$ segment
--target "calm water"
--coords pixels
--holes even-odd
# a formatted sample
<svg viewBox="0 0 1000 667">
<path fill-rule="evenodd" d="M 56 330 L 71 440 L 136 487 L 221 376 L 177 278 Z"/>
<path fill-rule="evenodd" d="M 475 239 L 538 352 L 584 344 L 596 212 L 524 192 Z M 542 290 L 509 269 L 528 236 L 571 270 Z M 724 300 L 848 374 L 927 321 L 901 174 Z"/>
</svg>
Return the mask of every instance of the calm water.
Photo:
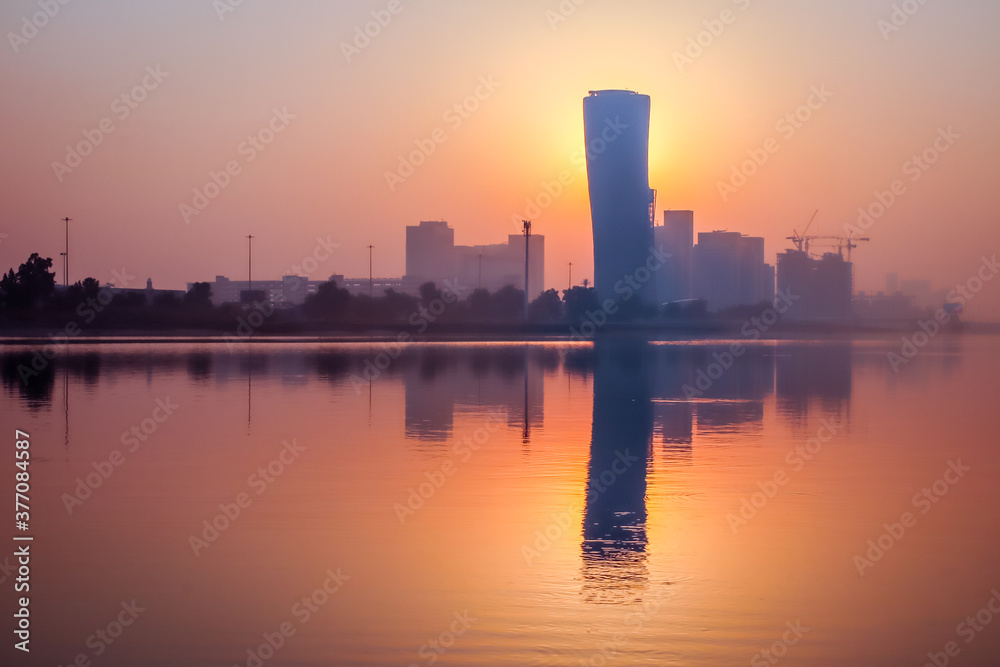
<svg viewBox="0 0 1000 667">
<path fill-rule="evenodd" d="M 16 369 L 31 360 L 29 348 L 3 348 L 2 425 L 12 453 L 15 427 L 31 435 L 31 662 L 3 643 L 4 664 L 70 665 L 81 654 L 95 665 L 906 665 L 921 666 L 953 641 L 953 666 L 997 665 L 1000 623 L 987 606 L 1000 584 L 1000 454 L 997 450 L 1000 339 L 968 337 L 939 339 L 896 374 L 885 356 L 899 341 L 759 343 L 729 364 L 727 343 L 437 344 L 407 346 L 398 358 L 378 357 L 382 345 L 336 344 L 127 344 L 74 348 L 24 385 Z M 7 454 L 0 493 L 13 495 L 14 454 Z M 4 616 L 15 606 L 11 575 L 3 574 Z"/>
</svg>

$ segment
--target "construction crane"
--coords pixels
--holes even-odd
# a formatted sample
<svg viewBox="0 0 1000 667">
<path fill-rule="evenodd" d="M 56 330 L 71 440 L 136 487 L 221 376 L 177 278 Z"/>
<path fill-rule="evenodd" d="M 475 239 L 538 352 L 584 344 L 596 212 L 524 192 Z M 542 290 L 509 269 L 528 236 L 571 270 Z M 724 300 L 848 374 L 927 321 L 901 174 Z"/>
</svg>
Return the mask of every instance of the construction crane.
<svg viewBox="0 0 1000 667">
<path fill-rule="evenodd" d="M 805 235 L 811 227 L 820 210 L 818 208 L 814 213 L 801 236 L 797 230 L 793 230 L 795 236 L 787 237 L 787 240 L 791 240 L 796 247 L 797 250 L 808 253 L 808 241 Z"/>
<path fill-rule="evenodd" d="M 848 237 L 836 236 L 824 236 L 816 235 L 808 236 L 807 234 L 819 212 L 818 208 L 801 235 L 797 230 L 793 230 L 794 235 L 786 239 L 792 241 L 798 251 L 803 252 L 809 255 L 811 245 L 817 245 L 825 247 L 836 247 L 840 256 L 844 258 L 844 249 L 847 249 L 847 262 L 852 261 L 852 251 L 859 247 L 856 242 L 869 242 L 871 238 L 853 238 L 853 231 Z"/>
<path fill-rule="evenodd" d="M 847 261 L 852 262 L 852 251 L 859 247 L 856 242 L 869 242 L 870 238 L 855 238 L 851 235 L 847 237 L 837 236 L 810 236 L 802 238 L 802 244 L 807 254 L 811 245 L 817 245 L 823 247 L 836 247 L 841 258 L 844 259 L 844 250 L 846 247 L 847 253 Z"/>
</svg>

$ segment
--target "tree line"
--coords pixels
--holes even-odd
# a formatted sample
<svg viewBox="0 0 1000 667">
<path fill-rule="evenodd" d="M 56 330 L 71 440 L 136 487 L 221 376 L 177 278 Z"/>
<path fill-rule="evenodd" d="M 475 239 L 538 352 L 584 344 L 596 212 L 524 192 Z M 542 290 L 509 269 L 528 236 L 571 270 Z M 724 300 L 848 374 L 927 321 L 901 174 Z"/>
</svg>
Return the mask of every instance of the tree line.
<svg viewBox="0 0 1000 667">
<path fill-rule="evenodd" d="M 268 308 L 268 325 L 287 323 L 327 325 L 518 324 L 573 324 L 591 319 L 603 310 L 594 289 L 588 286 L 578 286 L 559 292 L 553 289 L 544 292 L 525 307 L 524 291 L 510 285 L 493 292 L 483 289 L 454 291 L 431 282 L 421 285 L 416 296 L 388 289 L 381 296 L 357 295 L 331 281 L 322 284 L 298 306 Z M 9 323 L 36 324 L 67 317 L 83 317 L 87 325 L 98 319 L 102 328 L 169 328 L 186 327 L 225 328 L 244 313 L 247 307 L 234 303 L 212 305 L 211 283 L 196 283 L 182 296 L 160 292 L 150 302 L 142 289 L 119 291 L 103 286 L 95 278 L 87 278 L 61 290 L 57 289 L 51 260 L 35 253 L 15 271 L 12 267 L 0 280 L 0 316 Z M 703 309 L 678 310 L 645 305 L 635 299 L 617 304 L 610 320 L 626 321 L 703 315 Z"/>
</svg>

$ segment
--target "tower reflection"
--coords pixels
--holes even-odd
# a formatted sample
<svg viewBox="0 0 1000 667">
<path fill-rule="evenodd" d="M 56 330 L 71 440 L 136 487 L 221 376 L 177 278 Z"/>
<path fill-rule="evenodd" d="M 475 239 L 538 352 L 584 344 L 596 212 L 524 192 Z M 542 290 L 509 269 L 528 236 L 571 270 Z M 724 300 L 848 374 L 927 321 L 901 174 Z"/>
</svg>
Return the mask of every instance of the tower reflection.
<svg viewBox="0 0 1000 667">
<path fill-rule="evenodd" d="M 582 545 L 583 575 L 583 593 L 587 602 L 609 604 L 632 602 L 647 585 L 646 479 L 653 428 L 652 383 L 652 352 L 647 341 L 628 339 L 612 339 L 595 341 L 593 422 Z"/>
</svg>

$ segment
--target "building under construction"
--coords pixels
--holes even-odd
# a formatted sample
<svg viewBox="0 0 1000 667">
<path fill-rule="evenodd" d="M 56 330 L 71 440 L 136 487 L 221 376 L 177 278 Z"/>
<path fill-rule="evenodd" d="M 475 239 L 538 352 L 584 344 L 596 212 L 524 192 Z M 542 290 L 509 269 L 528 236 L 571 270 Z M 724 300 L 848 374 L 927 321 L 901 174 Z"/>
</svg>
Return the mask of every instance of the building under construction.
<svg viewBox="0 0 1000 667">
<path fill-rule="evenodd" d="M 823 319 L 847 319 L 853 317 L 853 264 L 837 252 L 828 252 L 816 259 L 804 250 L 790 249 L 778 255 L 777 264 L 777 283 L 779 292 L 798 298 L 785 316 L 790 319 L 818 320 Z"/>
<path fill-rule="evenodd" d="M 805 236 L 820 211 L 816 212 L 801 235 L 797 230 L 789 239 L 795 247 L 777 255 L 777 287 L 780 292 L 795 298 L 794 306 L 786 314 L 787 319 L 810 320 L 826 320 L 849 319 L 854 317 L 853 301 L 854 297 L 852 251 L 858 247 L 857 242 L 866 242 L 871 239 L 836 236 Z M 826 252 L 817 256 L 810 253 L 811 247 L 835 247 L 837 252 Z"/>
</svg>

